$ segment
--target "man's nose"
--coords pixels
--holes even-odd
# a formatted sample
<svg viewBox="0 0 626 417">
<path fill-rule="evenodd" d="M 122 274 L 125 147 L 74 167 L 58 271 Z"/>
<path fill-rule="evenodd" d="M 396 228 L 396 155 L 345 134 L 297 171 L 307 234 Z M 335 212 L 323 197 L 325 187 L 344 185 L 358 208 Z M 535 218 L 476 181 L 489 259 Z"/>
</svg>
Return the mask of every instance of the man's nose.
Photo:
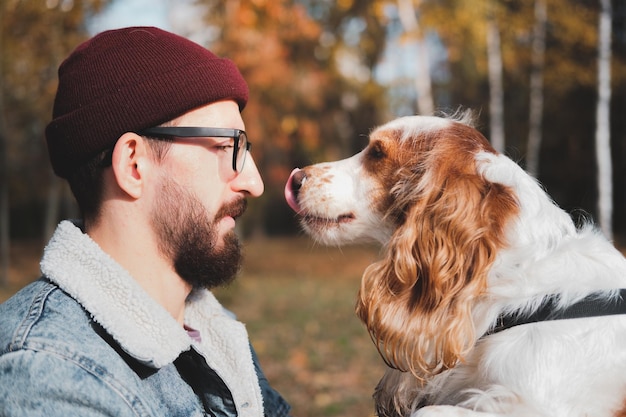
<svg viewBox="0 0 626 417">
<path fill-rule="evenodd" d="M 233 187 L 238 191 L 243 191 L 254 197 L 258 197 L 262 195 L 264 191 L 264 185 L 263 181 L 252 156 L 248 154 L 243 170 L 233 179 Z"/>
</svg>

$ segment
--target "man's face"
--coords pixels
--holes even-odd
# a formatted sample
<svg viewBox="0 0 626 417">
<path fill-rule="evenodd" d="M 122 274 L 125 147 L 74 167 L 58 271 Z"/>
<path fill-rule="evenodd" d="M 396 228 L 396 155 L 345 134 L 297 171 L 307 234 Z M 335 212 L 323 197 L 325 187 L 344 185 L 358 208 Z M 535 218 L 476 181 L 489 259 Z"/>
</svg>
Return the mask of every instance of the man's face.
<svg viewBox="0 0 626 417">
<path fill-rule="evenodd" d="M 151 217 L 152 225 L 162 254 L 171 260 L 177 274 L 194 288 L 210 288 L 230 282 L 235 276 L 241 264 L 240 244 L 234 231 L 235 221 L 244 213 L 248 196 L 259 197 L 263 191 L 263 183 L 252 157 L 248 154 L 242 172 L 237 173 L 232 170 L 232 148 L 223 148 L 229 142 L 229 138 L 188 138 L 181 141 L 175 140 L 163 161 L 163 175 L 159 176 Z M 217 127 L 245 129 L 236 102 L 226 101 L 212 104 L 192 111 L 174 121 L 176 126 Z"/>
<path fill-rule="evenodd" d="M 158 240 L 160 251 L 171 259 L 176 273 L 193 288 L 212 288 L 230 283 L 235 277 L 241 265 L 241 251 L 239 242 L 233 229 L 221 236 L 218 225 L 220 217 L 229 216 L 235 218 L 244 213 L 246 200 L 241 198 L 223 206 L 214 218 L 210 216 L 201 201 L 170 178 L 165 177 L 161 189 L 162 199 L 161 204 L 152 213 L 152 224 Z"/>
</svg>

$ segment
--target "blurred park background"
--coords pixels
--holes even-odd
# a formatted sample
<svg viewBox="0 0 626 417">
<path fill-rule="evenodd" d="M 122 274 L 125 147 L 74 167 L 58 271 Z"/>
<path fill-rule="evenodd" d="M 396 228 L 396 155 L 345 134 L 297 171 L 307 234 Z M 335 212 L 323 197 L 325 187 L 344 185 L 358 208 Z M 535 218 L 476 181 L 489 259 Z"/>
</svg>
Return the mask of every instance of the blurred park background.
<svg viewBox="0 0 626 417">
<path fill-rule="evenodd" d="M 240 281 L 218 295 L 247 325 L 269 377 L 294 405 L 297 416 L 371 415 L 371 392 L 383 369 L 370 340 L 352 312 L 361 272 L 377 255 L 376 247 L 320 248 L 303 236 L 282 195 L 284 184 L 292 167 L 346 157 L 363 148 L 370 128 L 398 116 L 470 108 L 478 113 L 479 129 L 500 149 L 538 178 L 556 201 L 577 220 L 591 218 L 598 222 L 606 235 L 620 245 L 626 233 L 626 1 L 617 0 L 0 0 L 0 302 L 37 275 L 40 251 L 60 219 L 79 216 L 66 185 L 54 177 L 48 162 L 43 130 L 50 119 L 59 63 L 82 41 L 101 30 L 130 25 L 154 25 L 181 34 L 236 62 L 250 86 L 251 99 L 243 114 L 255 158 L 266 183 L 266 192 L 242 218 L 241 233 L 247 244 L 247 262 Z"/>
</svg>

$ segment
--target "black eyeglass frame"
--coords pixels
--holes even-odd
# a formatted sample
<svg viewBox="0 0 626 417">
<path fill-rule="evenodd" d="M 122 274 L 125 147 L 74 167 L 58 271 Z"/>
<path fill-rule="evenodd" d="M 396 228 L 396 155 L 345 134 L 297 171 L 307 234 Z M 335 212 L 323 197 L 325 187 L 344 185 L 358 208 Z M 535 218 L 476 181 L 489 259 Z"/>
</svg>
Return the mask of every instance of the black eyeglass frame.
<svg viewBox="0 0 626 417">
<path fill-rule="evenodd" d="M 246 132 L 240 129 L 209 127 L 153 127 L 142 130 L 136 133 L 142 136 L 158 139 L 163 138 L 189 138 L 200 137 L 233 138 L 234 144 L 232 164 L 232 168 L 235 172 L 240 173 L 245 165 L 246 155 L 249 152 L 252 145 L 248 140 Z M 242 137 L 245 150 L 242 157 L 240 170 L 237 166 L 238 156 L 241 147 L 241 143 Z"/>
</svg>

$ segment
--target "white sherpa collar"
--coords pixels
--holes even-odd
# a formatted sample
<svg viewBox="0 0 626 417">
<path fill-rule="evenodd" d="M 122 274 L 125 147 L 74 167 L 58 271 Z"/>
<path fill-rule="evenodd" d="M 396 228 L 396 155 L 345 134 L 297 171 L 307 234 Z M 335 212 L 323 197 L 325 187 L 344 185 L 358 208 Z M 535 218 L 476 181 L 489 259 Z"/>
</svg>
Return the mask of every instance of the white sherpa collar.
<svg viewBox="0 0 626 417">
<path fill-rule="evenodd" d="M 258 379 L 252 358 L 247 331 L 243 324 L 233 319 L 233 317 L 222 308 L 216 309 L 208 306 L 215 306 L 219 304 L 210 291 L 198 291 L 190 296 L 187 305 L 185 315 L 185 321 L 187 325 L 200 331 L 202 341 L 194 345 L 204 357 L 210 367 L 215 370 L 230 388 L 232 395 L 241 417 L 263 414 L 263 401 Z"/>
<path fill-rule="evenodd" d="M 146 293 L 130 274 L 109 256 L 86 234 L 70 221 L 63 221 L 59 225 L 46 248 L 40 265 L 42 273 L 78 301 L 91 315 L 120 345 L 126 352 L 145 364 L 159 368 L 173 361 L 181 352 L 190 348 L 190 341 L 185 331 L 171 315 Z"/>
<path fill-rule="evenodd" d="M 62 221 L 46 247 L 40 266 L 42 273 L 80 303 L 91 315 L 119 344 L 124 351 L 143 363 L 156 368 L 172 363 L 180 354 L 191 347 L 192 341 L 184 329 L 166 310 L 147 294 L 125 269 L 104 252 L 93 240 L 71 221 Z M 209 291 L 203 290 L 192 294 L 187 301 L 185 316 L 185 324 L 200 331 L 202 339 L 201 343 L 194 343 L 195 349 L 205 357 L 207 364 L 215 370 L 230 388 L 240 415 L 250 416 L 263 414 L 262 397 L 245 327 L 227 312 Z"/>
</svg>

